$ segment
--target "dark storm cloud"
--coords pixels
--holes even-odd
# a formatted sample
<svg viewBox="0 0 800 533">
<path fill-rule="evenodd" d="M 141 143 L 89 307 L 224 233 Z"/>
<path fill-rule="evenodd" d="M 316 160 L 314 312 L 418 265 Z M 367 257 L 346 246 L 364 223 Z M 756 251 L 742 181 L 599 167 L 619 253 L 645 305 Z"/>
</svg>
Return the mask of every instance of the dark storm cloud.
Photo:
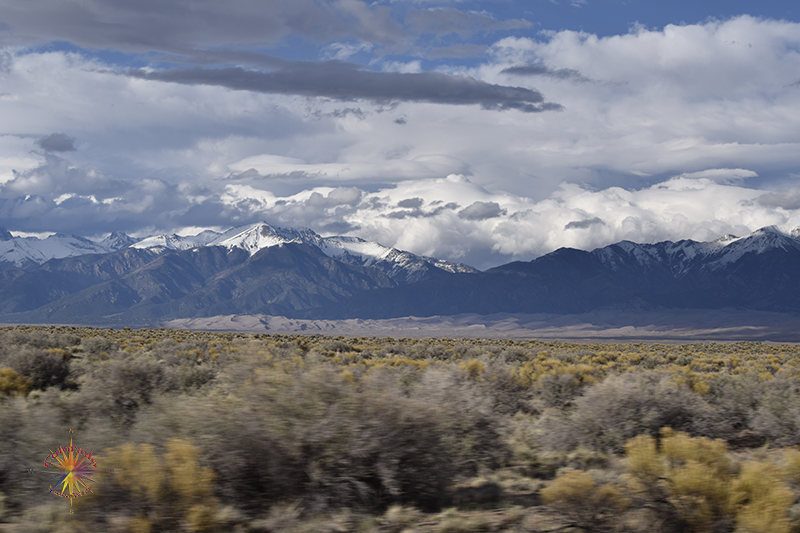
<svg viewBox="0 0 800 533">
<path fill-rule="evenodd" d="M 417 33 L 429 33 L 441 36 L 455 33 L 462 37 L 466 37 L 477 32 L 505 30 L 527 28 L 532 24 L 525 19 L 514 19 L 499 21 L 484 13 L 464 12 L 451 7 L 411 11 L 404 20 L 410 28 Z"/>
<path fill-rule="evenodd" d="M 485 202 L 477 201 L 458 212 L 458 217 L 465 220 L 482 220 L 502 216 L 506 214 L 507 210 L 501 208 L 499 204 L 495 202 Z"/>
<path fill-rule="evenodd" d="M 283 68 L 269 72 L 251 71 L 236 66 L 216 69 L 190 68 L 159 71 L 131 70 L 128 75 L 135 78 L 184 84 L 212 85 L 247 91 L 315 97 L 323 97 L 342 100 L 364 99 L 378 102 L 397 101 L 422 102 L 457 105 L 479 104 L 484 108 L 497 110 L 514 109 L 524 112 L 537 112 L 562 109 L 559 104 L 545 102 L 541 93 L 527 88 L 493 85 L 470 78 L 443 74 L 436 72 L 408 73 L 365 71 L 355 64 L 335 61 L 317 63 L 307 62 L 290 62 Z"/>
<path fill-rule="evenodd" d="M 233 42 L 238 47 L 274 45 L 293 32 L 313 42 L 325 42 L 335 39 L 356 38 L 364 41 L 390 44 L 405 40 L 405 31 L 391 16 L 391 9 L 387 6 L 372 6 L 361 0 L 229 0 L 225 2 L 201 2 L 185 0 L 35 0 L 0 0 L 0 11 L 11 35 L 4 36 L 22 43 L 64 41 L 91 48 L 141 52 L 161 51 L 170 53 L 213 47 L 226 46 Z"/>
<path fill-rule="evenodd" d="M 581 82 L 591 82 L 592 80 L 582 75 L 579 71 L 572 69 L 552 69 L 543 65 L 526 65 L 503 69 L 500 73 L 505 74 L 523 76 L 539 76 L 562 80 Z"/>
<path fill-rule="evenodd" d="M 53 133 L 35 141 L 36 144 L 45 151 L 54 152 L 58 152 L 75 151 L 76 149 L 74 144 L 76 139 L 63 133 Z"/>
<path fill-rule="evenodd" d="M 591 219 L 579 221 L 572 221 L 565 225 L 564 229 L 585 229 L 597 224 L 604 225 L 605 223 L 599 218 L 596 217 Z"/>
</svg>

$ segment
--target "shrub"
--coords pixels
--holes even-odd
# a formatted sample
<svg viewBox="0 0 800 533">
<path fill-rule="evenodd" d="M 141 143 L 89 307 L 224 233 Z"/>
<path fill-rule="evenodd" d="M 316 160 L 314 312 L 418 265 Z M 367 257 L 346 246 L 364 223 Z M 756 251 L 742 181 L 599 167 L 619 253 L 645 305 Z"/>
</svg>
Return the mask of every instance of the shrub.
<svg viewBox="0 0 800 533">
<path fill-rule="evenodd" d="M 11 368 L 4 367 L 0 369 L 0 395 L 20 395 L 24 396 L 31 388 L 33 384 L 31 380 L 23 376 L 21 376 Z"/>
<path fill-rule="evenodd" d="M 738 531 L 753 531 L 788 532 L 788 509 L 794 499 L 790 490 L 782 481 L 779 471 L 771 463 L 750 461 L 744 464 L 738 473 L 727 453 L 728 449 L 724 441 L 690 437 L 686 434 L 663 429 L 660 447 L 653 438 L 646 435 L 635 438 L 626 445 L 627 469 L 631 477 L 630 490 L 647 505 L 658 509 L 664 523 L 685 524 L 695 531 L 709 531 L 728 530 L 736 525 Z"/>
<path fill-rule="evenodd" d="M 108 417 L 121 425 L 130 425 L 135 419 L 139 410 L 144 406 L 151 404 L 158 394 L 177 389 L 178 384 L 173 374 L 158 363 L 141 358 L 122 360 L 108 360 L 94 367 L 91 372 L 81 377 L 80 382 L 81 389 L 75 400 L 76 411 L 82 408 L 83 416 Z"/>
<path fill-rule="evenodd" d="M 541 491 L 543 501 L 571 521 L 569 525 L 589 531 L 607 531 L 625 521 L 622 515 L 627 508 L 651 512 L 652 527 L 667 532 L 689 531 L 703 533 L 736 531 L 740 533 L 753 532 L 789 533 L 791 526 L 787 513 L 794 500 L 794 496 L 776 465 L 763 461 L 748 461 L 739 467 L 731 462 L 725 441 L 697 438 L 665 428 L 658 443 L 653 436 L 643 435 L 630 440 L 625 447 L 625 481 L 599 485 L 590 472 L 570 471 L 557 478 Z M 787 455 L 787 461 L 792 464 L 796 457 Z"/>
<path fill-rule="evenodd" d="M 537 384 L 537 391 L 545 407 L 552 408 L 562 408 L 568 405 L 583 392 L 585 387 L 577 376 L 571 373 L 556 373 L 544 375 L 540 378 Z"/>
<path fill-rule="evenodd" d="M 705 436 L 729 439 L 751 427 L 751 421 L 762 396 L 765 384 L 762 380 L 747 375 L 743 376 L 724 376 L 714 381 L 708 394 L 703 396 L 713 412 L 703 420 L 701 426 L 699 422 L 695 424 L 697 433 Z"/>
<path fill-rule="evenodd" d="M 211 530 L 215 525 L 216 500 L 213 496 L 214 473 L 210 468 L 201 466 L 199 462 L 199 449 L 186 440 L 172 439 L 166 443 L 166 453 L 159 456 L 154 446 L 147 444 L 136 445 L 129 444 L 107 450 L 103 455 L 102 464 L 113 465 L 115 472 L 114 476 L 107 476 L 96 492 L 97 494 L 89 504 L 110 511 L 123 512 L 130 517 L 130 529 L 142 531 L 185 531 L 198 532 Z"/>
<path fill-rule="evenodd" d="M 502 499 L 503 491 L 499 484 L 489 481 L 482 482 L 455 486 L 452 491 L 452 504 L 458 507 L 465 507 L 470 508 L 496 504 Z"/>
<path fill-rule="evenodd" d="M 84 351 L 94 355 L 98 355 L 105 352 L 106 354 L 116 350 L 117 348 L 116 344 L 111 339 L 101 336 L 93 336 L 82 341 L 81 346 Z"/>
<path fill-rule="evenodd" d="M 762 385 L 762 393 L 758 402 L 758 407 L 752 417 L 751 425 L 754 430 L 768 438 L 775 444 L 781 446 L 787 446 L 800 444 L 800 379 L 794 378 L 777 378 L 766 382 Z"/>
<path fill-rule="evenodd" d="M 421 520 L 422 514 L 419 510 L 413 507 L 409 507 L 396 504 L 389 507 L 383 516 L 380 520 L 381 529 L 389 533 L 399 533 Z"/>
<path fill-rule="evenodd" d="M 657 435 L 660 427 L 668 426 L 683 430 L 691 430 L 698 421 L 706 416 L 707 408 L 699 396 L 687 388 L 675 385 L 668 375 L 652 373 L 630 373 L 610 377 L 602 382 L 588 388 L 583 396 L 577 399 L 573 410 L 566 415 L 545 417 L 540 425 L 540 438 L 543 445 L 553 449 L 572 449 L 580 445 L 603 451 L 621 452 L 627 440 L 641 434 Z"/>
<path fill-rule="evenodd" d="M 733 505 L 736 509 L 736 515 L 737 533 L 758 533 L 762 532 L 779 533 L 787 533 L 791 530 L 791 526 L 787 511 L 794 502 L 795 497 L 791 490 L 782 481 L 782 473 L 774 464 L 762 461 L 747 461 L 742 466 L 741 471 L 732 488 Z"/>
<path fill-rule="evenodd" d="M 62 386 L 70 373 L 70 368 L 66 358 L 56 353 L 49 353 L 40 349 L 24 348 L 6 356 L 6 364 L 19 374 L 28 378 L 31 382 L 32 388 L 41 389 L 52 386 Z"/>
<path fill-rule="evenodd" d="M 300 501 L 306 510 L 347 507 L 379 511 L 392 504 L 412 505 L 436 510 L 457 476 L 472 476 L 480 467 L 496 465 L 505 454 L 490 399 L 481 394 L 477 384 L 458 371 L 419 371 L 406 368 L 382 368 L 350 375 L 327 363 L 318 363 L 314 367 L 288 372 L 277 369 L 255 368 L 235 390 L 236 399 L 219 396 L 212 399 L 190 398 L 163 401 L 146 411 L 140 421 L 152 436 L 177 432 L 204 436 L 200 443 L 219 477 L 218 488 L 220 496 L 252 510 L 280 502 Z"/>
<path fill-rule="evenodd" d="M 545 488 L 541 492 L 543 502 L 566 517 L 571 522 L 567 527 L 575 527 L 591 533 L 595 532 L 600 533 L 614 530 L 619 514 L 627 508 L 630 502 L 619 488 L 610 484 L 598 485 L 591 473 L 577 470 L 572 470 L 555 479 Z"/>
</svg>

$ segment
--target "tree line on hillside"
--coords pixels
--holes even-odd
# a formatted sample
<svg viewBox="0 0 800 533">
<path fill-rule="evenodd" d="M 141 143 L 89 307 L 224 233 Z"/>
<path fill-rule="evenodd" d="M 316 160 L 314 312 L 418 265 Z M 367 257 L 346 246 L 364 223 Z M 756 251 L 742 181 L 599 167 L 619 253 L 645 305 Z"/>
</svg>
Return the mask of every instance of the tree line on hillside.
<svg viewBox="0 0 800 533">
<path fill-rule="evenodd" d="M 18 326 L 0 331 L 0 532 L 160 531 L 395 531 L 650 531 L 659 523 L 662 531 L 732 532 L 800 530 L 800 379 L 800 346 L 753 343 L 663 344 L 595 344 L 477 339 L 411 339 L 215 333 L 172 330 Z M 40 464 L 43 456 L 69 439 L 92 453 L 101 469 L 115 472 L 97 476 L 92 492 L 69 503 L 48 493 L 48 479 L 26 472 Z"/>
</svg>

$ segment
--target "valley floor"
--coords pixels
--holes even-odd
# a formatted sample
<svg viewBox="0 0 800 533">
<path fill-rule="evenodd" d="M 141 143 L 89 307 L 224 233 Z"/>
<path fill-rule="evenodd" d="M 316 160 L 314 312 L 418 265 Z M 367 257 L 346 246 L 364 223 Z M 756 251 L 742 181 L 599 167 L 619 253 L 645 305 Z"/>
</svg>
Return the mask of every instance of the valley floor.
<svg viewBox="0 0 800 533">
<path fill-rule="evenodd" d="M 354 336 L 366 335 L 416 338 L 437 337 L 459 337 L 482 338 L 586 340 L 665 342 L 729 341 L 800 342 L 800 317 L 795 314 L 725 309 L 719 310 L 612 311 L 606 310 L 574 315 L 528 314 L 500 314 L 488 315 L 466 314 L 453 316 L 411 317 L 378 320 L 362 319 L 338 320 L 305 320 L 263 315 L 231 315 L 173 320 L 158 325 L 166 328 L 254 333 L 317 334 Z"/>
</svg>

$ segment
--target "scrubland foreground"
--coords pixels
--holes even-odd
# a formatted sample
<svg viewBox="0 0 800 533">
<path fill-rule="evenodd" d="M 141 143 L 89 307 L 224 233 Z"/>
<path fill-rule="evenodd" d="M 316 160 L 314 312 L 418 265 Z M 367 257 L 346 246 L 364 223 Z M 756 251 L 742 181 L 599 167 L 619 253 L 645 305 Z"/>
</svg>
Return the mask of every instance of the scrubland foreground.
<svg viewBox="0 0 800 533">
<path fill-rule="evenodd" d="M 65 327 L 12 327 L 0 331 L 0 532 L 128 532 L 205 531 L 262 532 L 651 531 L 674 532 L 800 532 L 800 346 L 749 344 L 574 344 L 558 342 L 463 339 L 409 339 L 207 333 L 176 330 L 111 330 Z M 34 472 L 50 450 L 69 441 L 92 452 L 101 469 L 114 468 L 114 474 L 98 474 L 91 494 L 73 500 L 73 515 L 66 500 L 48 493 L 48 480 Z"/>
</svg>

